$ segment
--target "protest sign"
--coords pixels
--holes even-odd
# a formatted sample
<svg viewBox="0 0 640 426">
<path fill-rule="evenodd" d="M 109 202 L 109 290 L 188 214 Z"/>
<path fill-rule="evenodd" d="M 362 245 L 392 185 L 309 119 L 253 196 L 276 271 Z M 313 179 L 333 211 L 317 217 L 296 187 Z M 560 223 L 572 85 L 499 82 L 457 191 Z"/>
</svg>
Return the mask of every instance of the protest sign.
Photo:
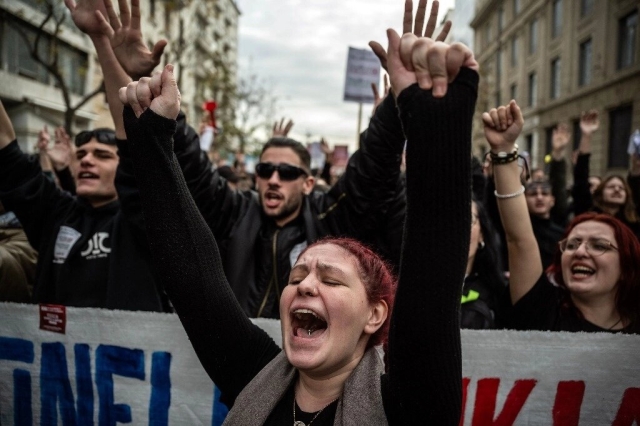
<svg viewBox="0 0 640 426">
<path fill-rule="evenodd" d="M 371 50 L 349 47 L 347 63 L 344 97 L 344 101 L 352 101 L 362 103 L 373 103 L 374 99 L 371 87 L 372 83 L 379 84 L 380 78 L 380 63 L 377 57 Z"/>
<path fill-rule="evenodd" d="M 63 333 L 40 329 L 39 306 L 0 303 L 0 425 L 33 425 L 113 425 L 121 423 L 163 425 L 220 425 L 226 412 L 210 379 L 199 362 L 177 316 L 169 314 L 66 308 L 66 328 Z M 565 333 L 462 330 L 464 404 L 461 424 L 474 426 L 536 424 L 543 425 L 602 425 L 629 426 L 640 423 L 640 366 L 636 360 L 640 349 L 640 336 L 581 333 Z M 281 339 L 279 320 L 255 320 L 280 344 Z"/>
</svg>

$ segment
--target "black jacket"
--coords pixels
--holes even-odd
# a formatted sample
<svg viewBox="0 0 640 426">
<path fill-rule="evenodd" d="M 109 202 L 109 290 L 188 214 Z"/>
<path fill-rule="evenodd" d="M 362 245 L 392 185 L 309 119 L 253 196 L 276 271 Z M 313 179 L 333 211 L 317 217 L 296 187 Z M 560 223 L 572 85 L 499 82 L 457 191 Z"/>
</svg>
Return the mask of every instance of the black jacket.
<svg viewBox="0 0 640 426">
<path fill-rule="evenodd" d="M 530 214 L 533 231 L 538 244 L 543 268 L 546 269 L 553 262 L 553 258 L 558 248 L 558 243 L 562 238 L 564 233 L 564 229 L 550 219 L 544 219 Z"/>
<path fill-rule="evenodd" d="M 590 160 L 590 154 L 579 154 L 574 169 L 574 185 L 572 189 L 572 193 L 574 204 L 574 212 L 576 216 L 589 211 L 594 212 L 603 213 L 603 211 L 594 205 L 592 195 L 589 189 L 589 184 L 588 180 L 590 172 L 589 162 Z M 640 176 L 632 176 L 630 173 L 627 177 L 627 182 L 631 190 L 631 194 L 627 194 L 627 197 L 632 197 L 636 208 L 637 215 L 640 216 L 640 185 Z M 614 217 L 629 227 L 640 241 L 640 222 L 633 223 L 628 221 L 621 209 Z"/>
<path fill-rule="evenodd" d="M 131 170 L 132 164 L 126 156 L 126 147 L 120 146 L 120 162 L 115 182 L 120 199 L 99 208 L 94 208 L 84 201 L 58 189 L 55 184 L 44 176 L 38 163 L 29 159 L 15 141 L 0 151 L 0 198 L 7 209 L 12 210 L 22 223 L 30 243 L 39 253 L 38 269 L 34 295 L 35 302 L 84 307 L 97 307 L 113 309 L 156 311 L 166 310 L 149 266 L 149 257 L 138 193 Z"/>
<path fill-rule="evenodd" d="M 383 241 L 384 237 L 376 238 L 379 233 L 401 235 L 402 220 L 391 221 L 397 229 L 387 230 L 385 219 L 393 205 L 397 205 L 401 155 L 405 140 L 393 97 L 388 97 L 377 110 L 366 133 L 361 149 L 352 155 L 344 175 L 328 192 L 315 191 L 305 197 L 299 219 L 284 227 L 296 226 L 296 230 L 278 228 L 264 215 L 256 191 L 243 192 L 231 189 L 224 178 L 214 171 L 205 153 L 200 150 L 197 133 L 185 123 L 183 114 L 178 117 L 173 148 L 190 191 L 200 211 L 220 246 L 225 274 L 241 306 L 248 316 L 279 317 L 278 304 L 280 292 L 287 283 L 291 265 L 303 247 L 325 236 L 348 236 L 369 241 Z M 129 125 L 127 134 L 130 139 L 137 138 L 135 142 L 144 143 L 145 135 L 132 134 L 134 127 Z M 135 120 L 132 110 L 126 107 L 124 115 L 125 125 Z M 399 238 L 396 247 L 382 249 L 394 253 L 400 253 Z M 149 146 L 149 155 L 156 156 L 157 146 Z M 164 125 L 160 118 L 156 116 L 158 126 Z"/>
</svg>

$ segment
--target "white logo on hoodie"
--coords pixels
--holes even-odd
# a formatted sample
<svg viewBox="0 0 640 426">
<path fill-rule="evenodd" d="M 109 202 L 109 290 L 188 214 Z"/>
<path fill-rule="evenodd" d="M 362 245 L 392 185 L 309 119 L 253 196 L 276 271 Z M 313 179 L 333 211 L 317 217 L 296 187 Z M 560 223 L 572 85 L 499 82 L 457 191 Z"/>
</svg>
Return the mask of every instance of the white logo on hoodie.
<svg viewBox="0 0 640 426">
<path fill-rule="evenodd" d="M 80 253 L 80 254 L 88 260 L 99 258 L 103 258 L 107 257 L 111 250 L 110 248 L 105 246 L 105 240 L 109 239 L 109 234 L 106 232 L 96 232 L 93 236 L 87 243 L 87 248 Z"/>
</svg>

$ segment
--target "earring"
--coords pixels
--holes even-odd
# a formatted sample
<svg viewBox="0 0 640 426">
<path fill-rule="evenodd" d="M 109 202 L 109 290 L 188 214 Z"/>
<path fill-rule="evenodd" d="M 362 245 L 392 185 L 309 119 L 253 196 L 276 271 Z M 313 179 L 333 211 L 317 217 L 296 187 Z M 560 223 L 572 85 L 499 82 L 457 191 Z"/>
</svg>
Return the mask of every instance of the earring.
<svg viewBox="0 0 640 426">
<path fill-rule="evenodd" d="M 480 241 L 478 245 L 480 250 L 484 249 L 485 245 L 484 241 Z"/>
</svg>

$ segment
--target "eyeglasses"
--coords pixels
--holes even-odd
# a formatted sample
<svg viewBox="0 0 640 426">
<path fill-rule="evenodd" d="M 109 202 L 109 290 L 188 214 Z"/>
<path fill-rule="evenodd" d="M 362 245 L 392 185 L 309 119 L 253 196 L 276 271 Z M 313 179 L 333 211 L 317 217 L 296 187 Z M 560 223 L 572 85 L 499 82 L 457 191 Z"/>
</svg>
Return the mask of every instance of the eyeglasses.
<svg viewBox="0 0 640 426">
<path fill-rule="evenodd" d="M 618 248 L 608 241 L 603 239 L 589 239 L 585 241 L 576 238 L 574 239 L 565 239 L 559 242 L 559 247 L 562 253 L 567 252 L 571 253 L 575 251 L 584 243 L 587 252 L 594 256 L 599 256 L 612 249 L 618 250 Z"/>
<path fill-rule="evenodd" d="M 256 173 L 260 178 L 265 179 L 269 179 L 275 171 L 278 171 L 279 176 L 281 180 L 286 181 L 292 181 L 296 179 L 301 176 L 307 176 L 308 174 L 304 169 L 291 165 L 285 164 L 261 163 L 256 164 L 255 169 Z"/>
<path fill-rule="evenodd" d="M 549 190 L 545 190 L 539 189 L 541 190 L 529 190 L 525 192 L 525 195 L 528 196 L 534 197 L 540 195 L 544 196 L 548 196 L 551 195 L 551 191 Z"/>
<path fill-rule="evenodd" d="M 115 132 L 108 130 L 92 130 L 90 131 L 83 131 L 77 134 L 75 138 L 75 145 L 78 147 L 87 143 L 94 137 L 98 142 L 111 145 L 115 144 L 116 140 Z"/>
</svg>

